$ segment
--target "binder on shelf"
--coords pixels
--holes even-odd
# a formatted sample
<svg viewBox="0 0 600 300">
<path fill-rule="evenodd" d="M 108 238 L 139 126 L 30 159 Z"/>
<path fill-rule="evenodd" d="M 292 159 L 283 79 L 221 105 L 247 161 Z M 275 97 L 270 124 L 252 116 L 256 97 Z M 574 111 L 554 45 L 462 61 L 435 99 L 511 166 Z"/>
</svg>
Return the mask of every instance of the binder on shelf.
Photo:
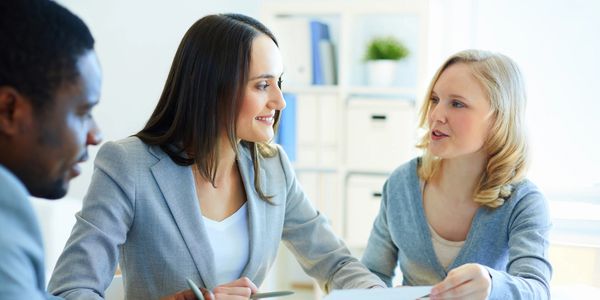
<svg viewBox="0 0 600 300">
<path fill-rule="evenodd" d="M 281 119 L 280 117 L 278 132 L 276 138 L 276 142 L 281 145 L 288 156 L 291 162 L 296 162 L 297 144 L 297 138 L 296 125 L 297 119 L 296 115 L 297 99 L 297 95 L 290 93 L 284 93 L 283 96 L 286 102 L 286 108 L 281 113 Z"/>
<path fill-rule="evenodd" d="M 312 83 L 315 85 L 331 85 L 335 84 L 335 74 L 334 51 L 330 36 L 329 27 L 326 23 L 315 20 L 310 20 L 310 28 L 311 40 L 310 40 L 312 59 Z"/>
<path fill-rule="evenodd" d="M 313 69 L 311 46 L 311 33 L 307 18 L 299 17 L 282 17 L 276 19 L 272 28 L 279 45 L 282 54 L 284 67 L 284 80 L 286 84 L 297 86 L 308 86 L 312 84 Z"/>
<path fill-rule="evenodd" d="M 319 48 L 321 56 L 320 59 L 320 65 L 323 72 L 324 85 L 337 85 L 337 80 L 335 50 L 333 43 L 329 40 L 321 40 L 319 43 Z"/>
</svg>

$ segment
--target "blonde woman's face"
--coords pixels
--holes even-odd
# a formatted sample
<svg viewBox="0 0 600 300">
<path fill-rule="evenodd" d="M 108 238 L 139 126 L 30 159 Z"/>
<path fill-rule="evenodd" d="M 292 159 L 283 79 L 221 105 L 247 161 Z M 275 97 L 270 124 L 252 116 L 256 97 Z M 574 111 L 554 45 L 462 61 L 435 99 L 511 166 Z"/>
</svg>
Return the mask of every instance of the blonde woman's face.
<svg viewBox="0 0 600 300">
<path fill-rule="evenodd" d="M 430 130 L 429 136 L 430 140 L 429 150 L 434 155 L 444 159 L 449 159 L 471 155 L 483 150 L 483 145 L 488 135 L 492 119 L 490 101 L 481 84 L 477 81 L 468 65 L 464 63 L 456 63 L 444 70 L 433 87 L 428 114 L 428 122 Z"/>
<path fill-rule="evenodd" d="M 278 82 L 281 77 L 283 70 L 282 59 L 279 49 L 271 39 L 265 35 L 260 35 L 254 39 L 251 52 L 251 58 L 249 70 L 249 80 L 245 88 L 245 93 L 240 112 L 237 118 L 236 131 L 237 138 L 243 140 L 253 142 L 266 142 L 272 139 L 274 135 L 273 123 L 274 124 L 275 110 L 284 110 L 285 104 L 281 91 L 278 86 Z"/>
</svg>

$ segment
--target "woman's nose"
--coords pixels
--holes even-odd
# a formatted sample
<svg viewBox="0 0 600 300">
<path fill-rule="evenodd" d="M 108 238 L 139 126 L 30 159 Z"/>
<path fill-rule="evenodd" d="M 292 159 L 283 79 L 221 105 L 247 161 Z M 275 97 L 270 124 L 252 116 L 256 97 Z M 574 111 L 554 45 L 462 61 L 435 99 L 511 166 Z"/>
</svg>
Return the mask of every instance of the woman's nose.
<svg viewBox="0 0 600 300">
<path fill-rule="evenodd" d="M 439 104 L 430 107 L 430 111 L 429 118 L 431 122 L 431 123 L 436 122 L 445 123 L 446 121 L 446 111 L 442 104 L 437 103 Z"/>
<path fill-rule="evenodd" d="M 270 108 L 277 110 L 283 110 L 286 106 L 286 102 L 283 96 L 281 89 L 277 88 L 274 92 L 273 97 L 270 101 L 271 105 Z"/>
</svg>

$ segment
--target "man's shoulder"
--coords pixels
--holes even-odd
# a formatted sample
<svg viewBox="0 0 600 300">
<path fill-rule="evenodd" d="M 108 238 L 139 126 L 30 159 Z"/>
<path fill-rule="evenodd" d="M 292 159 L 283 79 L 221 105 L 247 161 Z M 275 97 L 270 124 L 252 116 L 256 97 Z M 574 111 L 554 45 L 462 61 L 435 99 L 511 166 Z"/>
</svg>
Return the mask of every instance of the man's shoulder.
<svg viewBox="0 0 600 300">
<path fill-rule="evenodd" d="M 37 219 L 31 203 L 30 197 L 24 185 L 8 170 L 0 165 L 0 226 L 2 232 L 6 233 L 9 237 L 17 241 L 22 240 L 23 230 L 26 234 L 31 233 L 35 235 L 39 235 L 39 231 Z"/>
<path fill-rule="evenodd" d="M 0 207 L 19 205 L 23 203 L 20 202 L 28 201 L 28 193 L 23 183 L 10 171 L 0 164 Z"/>
<path fill-rule="evenodd" d="M 22 295 L 30 293 L 38 297 L 43 295 L 44 264 L 42 239 L 35 213 L 31 204 L 27 191 L 24 186 L 12 172 L 0 165 L 0 229 L 0 258 L 0 282 L 9 283 L 0 288 L 0 299 L 5 295 L 12 295 L 12 287 L 24 287 L 18 291 Z M 7 278 L 2 278 L 7 274 L 11 275 Z M 28 291 L 30 287 L 34 289 Z"/>
</svg>

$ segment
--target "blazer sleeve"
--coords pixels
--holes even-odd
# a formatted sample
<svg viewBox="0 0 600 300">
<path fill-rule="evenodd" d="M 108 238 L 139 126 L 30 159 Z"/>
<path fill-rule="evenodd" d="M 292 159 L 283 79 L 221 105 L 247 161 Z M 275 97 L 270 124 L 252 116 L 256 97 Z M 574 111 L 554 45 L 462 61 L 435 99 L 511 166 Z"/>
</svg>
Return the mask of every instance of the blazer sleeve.
<svg viewBox="0 0 600 300">
<path fill-rule="evenodd" d="M 398 249 L 392 240 L 388 225 L 387 210 L 387 192 L 388 180 L 384 185 L 382 199 L 379 212 L 374 222 L 368 242 L 367 247 L 364 253 L 361 261 L 368 269 L 384 281 L 388 287 L 392 287 L 392 280 L 395 275 L 395 266 L 397 265 L 398 253 Z"/>
<path fill-rule="evenodd" d="M 538 191 L 526 195 L 516 206 L 511 217 L 509 240 L 509 258 L 506 271 L 501 271 L 486 267 L 492 279 L 492 286 L 490 299 L 504 299 L 508 298 L 521 299 L 550 299 L 549 283 L 552 272 L 552 268 L 548 258 L 549 241 L 548 236 L 551 225 L 546 199 Z"/>
<path fill-rule="evenodd" d="M 67 299 L 103 299 L 105 291 L 113 279 L 118 262 L 119 252 L 119 246 L 125 243 L 127 234 L 134 216 L 135 171 L 127 167 L 133 163 L 123 146 L 112 142 L 109 142 L 102 146 L 97 155 L 92 181 L 83 202 L 82 210 L 76 214 L 76 223 L 55 268 L 48 287 L 49 292 Z"/>
<path fill-rule="evenodd" d="M 336 236 L 326 218 L 314 208 L 298 183 L 291 165 L 283 149 L 279 148 L 280 157 L 286 178 L 287 190 L 285 218 L 282 238 L 285 244 L 295 256 L 306 273 L 316 279 L 322 288 L 327 292 L 334 289 L 351 288 L 367 288 L 385 285 L 379 278 L 368 271 L 350 252 L 341 239 Z"/>
</svg>

